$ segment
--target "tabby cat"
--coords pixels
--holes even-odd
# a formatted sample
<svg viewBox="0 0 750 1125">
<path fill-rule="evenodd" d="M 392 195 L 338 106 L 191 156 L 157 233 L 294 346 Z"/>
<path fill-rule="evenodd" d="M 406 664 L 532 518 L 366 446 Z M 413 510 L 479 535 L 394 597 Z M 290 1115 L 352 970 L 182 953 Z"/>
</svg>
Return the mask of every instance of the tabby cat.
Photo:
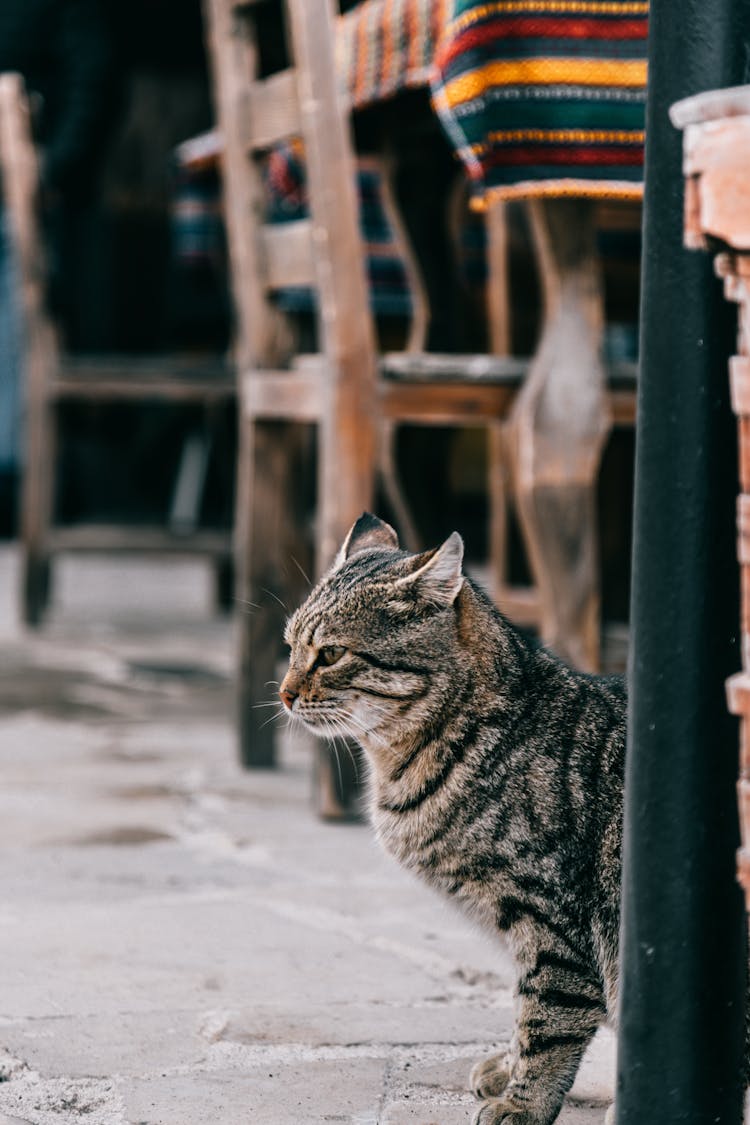
<svg viewBox="0 0 750 1125">
<path fill-rule="evenodd" d="M 516 962 L 518 1015 L 511 1049 L 478 1062 L 471 1073 L 471 1087 L 482 1101 L 474 1125 L 548 1125 L 556 1119 L 586 1047 L 600 1024 L 615 1015 L 616 998 L 626 694 L 622 680 L 576 673 L 513 629 L 479 588 L 462 573 L 463 543 L 456 532 L 438 549 L 414 556 L 401 550 L 392 527 L 366 513 L 353 526 L 333 566 L 288 623 L 286 637 L 291 648 L 290 667 L 279 692 L 285 707 L 317 734 L 355 736 L 371 764 L 371 816 L 381 844 L 403 864 L 464 907 L 472 917 L 507 940 Z"/>
</svg>

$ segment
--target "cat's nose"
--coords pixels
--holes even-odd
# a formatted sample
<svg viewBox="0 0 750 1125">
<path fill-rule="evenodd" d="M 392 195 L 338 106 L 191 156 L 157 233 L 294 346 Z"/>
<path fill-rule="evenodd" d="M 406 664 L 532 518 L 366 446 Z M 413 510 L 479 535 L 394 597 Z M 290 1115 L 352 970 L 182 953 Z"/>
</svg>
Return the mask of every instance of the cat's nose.
<svg viewBox="0 0 750 1125">
<path fill-rule="evenodd" d="M 279 690 L 279 695 L 285 707 L 291 711 L 294 702 L 297 697 L 298 693 L 285 689 Z"/>
</svg>

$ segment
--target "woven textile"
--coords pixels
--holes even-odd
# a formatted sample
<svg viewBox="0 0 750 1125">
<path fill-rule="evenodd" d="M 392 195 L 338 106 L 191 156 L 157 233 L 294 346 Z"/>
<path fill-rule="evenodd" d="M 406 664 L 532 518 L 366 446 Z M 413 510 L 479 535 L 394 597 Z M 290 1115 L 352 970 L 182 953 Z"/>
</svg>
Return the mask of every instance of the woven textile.
<svg viewBox="0 0 750 1125">
<path fill-rule="evenodd" d="M 346 91 L 352 106 L 358 108 L 386 99 L 407 88 L 428 85 L 437 43 L 449 19 L 454 0 L 364 0 L 337 20 L 336 41 L 336 63 L 342 89 Z"/>
<path fill-rule="evenodd" d="M 456 0 L 455 12 L 436 53 L 433 80 L 433 103 L 472 181 L 474 205 L 481 208 L 493 199 L 564 195 L 639 199 L 642 193 L 648 3 L 637 0 L 498 0 L 491 2 Z"/>
</svg>

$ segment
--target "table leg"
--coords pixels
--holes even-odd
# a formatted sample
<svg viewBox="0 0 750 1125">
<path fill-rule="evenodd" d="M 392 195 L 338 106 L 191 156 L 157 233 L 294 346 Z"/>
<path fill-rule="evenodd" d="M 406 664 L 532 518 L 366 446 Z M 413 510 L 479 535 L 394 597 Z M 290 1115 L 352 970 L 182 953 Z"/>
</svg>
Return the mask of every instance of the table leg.
<svg viewBox="0 0 750 1125">
<path fill-rule="evenodd" d="M 602 356 L 604 309 L 601 269 L 595 242 L 593 201 L 560 199 L 532 201 L 530 213 L 544 305 L 541 338 L 528 375 L 510 419 L 510 451 L 517 509 L 540 599 L 542 640 L 573 665 L 591 671 L 599 668 L 600 640 L 600 604 L 596 523 L 596 484 L 603 446 L 611 426 Z"/>
</svg>

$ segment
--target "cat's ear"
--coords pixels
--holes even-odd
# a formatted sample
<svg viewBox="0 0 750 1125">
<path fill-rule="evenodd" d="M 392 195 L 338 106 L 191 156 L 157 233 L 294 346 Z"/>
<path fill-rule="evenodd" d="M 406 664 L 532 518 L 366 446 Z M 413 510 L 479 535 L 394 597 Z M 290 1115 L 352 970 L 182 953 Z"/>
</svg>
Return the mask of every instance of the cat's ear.
<svg viewBox="0 0 750 1125">
<path fill-rule="evenodd" d="M 462 538 L 457 532 L 453 532 L 437 551 L 421 566 L 410 574 L 398 580 L 395 585 L 403 589 L 408 587 L 417 591 L 424 600 L 432 604 L 447 607 L 453 603 L 461 590 L 464 581 L 462 566 L 464 546 Z"/>
<path fill-rule="evenodd" d="M 359 517 L 350 530 L 334 562 L 334 569 L 338 568 L 353 555 L 363 550 L 374 549 L 399 550 L 399 543 L 397 534 L 391 526 L 370 513 L 366 512 Z"/>
</svg>

